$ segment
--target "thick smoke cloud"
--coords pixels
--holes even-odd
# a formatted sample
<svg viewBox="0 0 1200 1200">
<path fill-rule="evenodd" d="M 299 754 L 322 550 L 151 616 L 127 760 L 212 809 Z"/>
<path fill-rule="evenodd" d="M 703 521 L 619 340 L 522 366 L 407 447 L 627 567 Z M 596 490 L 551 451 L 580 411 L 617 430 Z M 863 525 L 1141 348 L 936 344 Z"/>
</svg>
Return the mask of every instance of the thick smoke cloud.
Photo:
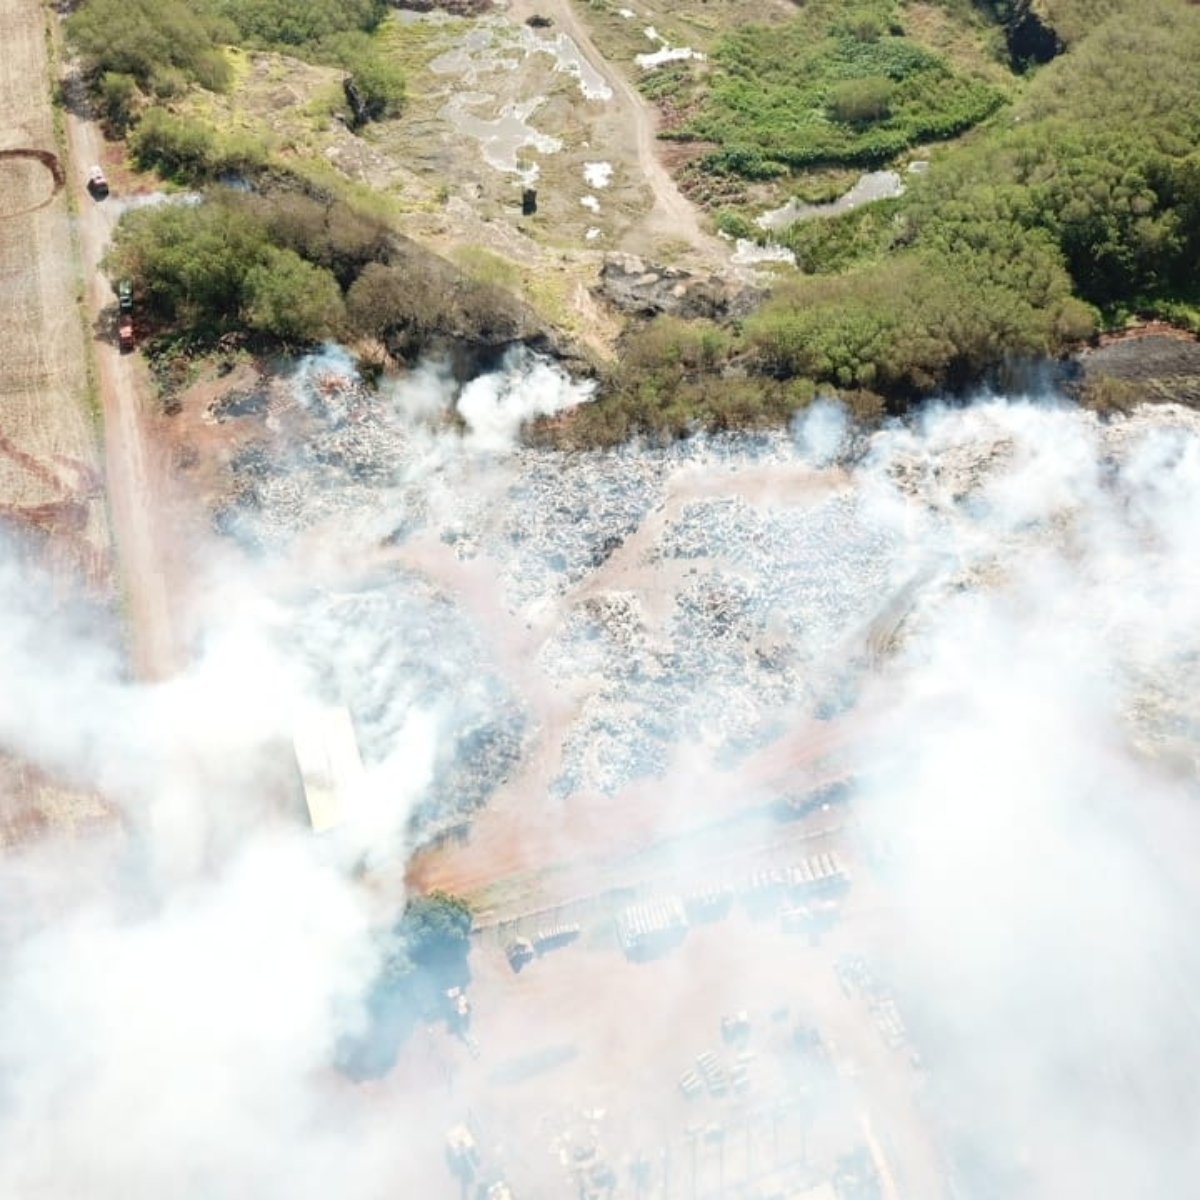
<svg viewBox="0 0 1200 1200">
<path fill-rule="evenodd" d="M 1199 1110 L 1184 1064 L 1197 1061 L 1190 929 L 1196 899 L 1176 839 L 1182 831 L 1196 844 L 1194 768 L 1182 779 L 1166 770 L 1161 754 L 1190 686 L 1179 676 L 1198 648 L 1195 622 L 1185 599 L 1194 570 L 1198 504 L 1195 418 L 1167 413 L 1108 430 L 1065 408 L 996 405 L 933 416 L 909 437 L 879 439 L 877 467 L 919 471 L 918 495 L 935 497 L 921 537 L 951 543 L 955 570 L 926 588 L 905 651 L 873 688 L 886 697 L 886 716 L 861 756 L 865 826 L 891 864 L 900 941 L 894 966 L 923 1029 L 947 1129 L 964 1165 L 966 1195 L 1077 1197 L 1131 1193 L 1186 1196 L 1197 1165 L 1189 1137 Z"/>
<path fill-rule="evenodd" d="M 1198 1165 L 1190 1137 L 1196 1121 L 1192 854 L 1196 731 L 1191 669 L 1200 647 L 1192 600 L 1200 548 L 1200 424 L 1188 413 L 1158 408 L 1106 427 L 1062 404 L 990 402 L 927 415 L 857 442 L 839 409 L 817 405 L 786 438 L 580 460 L 609 490 L 589 493 L 635 529 L 665 505 L 678 472 L 749 470 L 768 499 L 798 467 L 831 479 L 832 497 L 768 537 L 738 508 L 747 538 L 771 546 L 782 583 L 723 581 L 721 625 L 699 623 L 709 580 L 678 572 L 675 616 L 683 644 L 708 637 L 723 672 L 737 668 L 728 630 L 760 618 L 783 654 L 790 638 L 815 684 L 811 696 L 752 679 L 737 696 L 758 695 L 760 725 L 826 701 L 827 680 L 838 681 L 842 718 L 860 723 L 846 755 L 857 771 L 854 817 L 895 930 L 893 976 L 930 1074 L 928 1105 L 969 1197 L 1187 1196 Z M 629 666 L 595 631 L 628 611 L 574 603 L 592 568 L 621 549 L 582 541 L 566 482 L 560 495 L 564 569 L 539 564 L 469 603 L 406 574 L 382 591 L 332 577 L 270 600 L 252 583 L 222 581 L 220 613 L 186 676 L 150 690 L 127 680 L 98 620 L 47 617 L 26 573 L 0 573 L 0 653 L 9 686 L 0 702 L 0 744 L 59 778 L 102 792 L 126 812 L 125 828 L 92 847 L 50 838 L 0 863 L 0 893 L 29 910 L 5 942 L 0 989 L 0 1196 L 131 1200 L 452 1194 L 451 1178 L 407 1179 L 407 1139 L 440 1139 L 406 1102 L 351 1087 L 334 1069 L 344 1039 L 364 1036 L 387 912 L 348 868 L 365 854 L 403 848 L 411 822 L 468 750 L 503 776 L 528 745 L 519 654 L 494 653 L 513 611 L 541 614 L 543 647 L 569 658 L 575 635 L 590 647 L 589 671 L 619 677 Z M 465 550 L 459 562 L 512 565 L 515 529 L 556 529 L 524 492 L 548 466 L 510 449 L 523 420 L 588 399 L 588 392 L 541 367 L 514 365 L 458 394 L 432 369 L 392 398 L 400 419 L 438 419 L 455 402 L 468 432 L 408 432 L 402 482 L 377 491 L 370 538 L 400 502 L 421 534 Z M 362 820 L 339 849 L 316 842 L 286 805 L 279 755 L 301 706 L 351 694 L 369 768 Z M 703 644 L 677 670 L 652 740 L 678 737 L 683 719 L 702 726 Z M 711 535 L 705 508 L 680 505 L 661 536 L 684 550 Z M 692 803 L 711 783 L 694 764 L 686 785 L 663 786 L 660 796 Z M 645 1018 L 668 1038 L 685 985 Z M 858 541 L 819 531 L 851 507 Z M 883 630 L 874 654 L 862 654 L 863 621 Z M 416 562 L 426 546 L 400 542 Z"/>
</svg>

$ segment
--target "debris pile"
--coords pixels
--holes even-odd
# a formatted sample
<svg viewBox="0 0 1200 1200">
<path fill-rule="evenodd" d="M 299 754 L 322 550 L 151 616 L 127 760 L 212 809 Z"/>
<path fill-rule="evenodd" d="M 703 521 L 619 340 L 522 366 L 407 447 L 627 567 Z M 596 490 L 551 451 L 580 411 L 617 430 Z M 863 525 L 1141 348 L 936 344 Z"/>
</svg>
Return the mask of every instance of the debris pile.
<svg viewBox="0 0 1200 1200">
<path fill-rule="evenodd" d="M 614 794 L 635 780 L 662 775 L 680 747 L 725 767 L 778 735 L 780 712 L 816 712 L 853 687 L 839 676 L 847 638 L 855 637 L 894 587 L 897 538 L 864 522 L 855 496 L 840 490 L 797 507 L 687 490 L 691 482 L 796 461 L 796 444 L 785 434 L 719 435 L 669 445 L 572 454 L 522 447 L 498 458 L 473 456 L 437 410 L 432 427 L 361 384 L 347 360 L 317 356 L 272 391 L 263 435 L 234 454 L 220 526 L 261 547 L 285 547 L 296 535 L 317 525 L 369 550 L 423 535 L 451 548 L 456 559 L 483 559 L 499 582 L 495 605 L 546 630 L 535 663 L 553 689 L 579 699 L 561 744 L 561 764 L 551 792 Z M 511 773 L 526 737 L 527 714 L 486 655 L 486 636 L 448 595 L 396 567 L 351 596 L 318 598 L 301 618 L 303 644 L 356 714 L 368 760 L 385 758 L 412 709 L 436 710 L 451 748 L 438 763 L 424 820 L 469 812 Z M 687 501 L 671 502 L 681 486 Z"/>
</svg>

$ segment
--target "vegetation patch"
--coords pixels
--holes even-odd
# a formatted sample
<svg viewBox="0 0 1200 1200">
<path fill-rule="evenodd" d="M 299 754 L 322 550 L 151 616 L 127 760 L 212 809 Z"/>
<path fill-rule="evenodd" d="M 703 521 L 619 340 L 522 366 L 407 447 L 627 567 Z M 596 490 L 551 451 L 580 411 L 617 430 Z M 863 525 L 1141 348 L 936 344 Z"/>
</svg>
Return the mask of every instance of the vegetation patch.
<svg viewBox="0 0 1200 1200">
<path fill-rule="evenodd" d="M 153 326 L 209 343 L 230 332 L 248 331 L 277 344 L 301 346 L 331 338 L 376 338 L 404 360 L 418 355 L 439 338 L 477 339 L 503 345 L 538 332 L 530 311 L 500 286 L 472 279 L 393 232 L 388 225 L 343 199 L 315 193 L 294 179 L 282 178 L 257 193 L 216 186 L 208 188 L 199 202 L 161 204 L 124 213 L 103 266 L 110 278 L 131 278 Z"/>
<path fill-rule="evenodd" d="M 196 5 L 174 0 L 89 0 L 69 18 L 68 35 L 83 61 L 85 72 L 110 124 L 120 133 L 136 123 L 147 102 L 181 97 L 193 84 L 214 92 L 228 89 L 239 65 L 245 66 L 239 47 L 284 50 L 315 63 L 339 67 L 353 85 L 345 94 L 358 123 L 397 115 L 403 107 L 406 87 L 403 70 L 386 54 L 374 34 L 389 10 L 384 0 L 310 0 L 298 4 L 288 0 L 210 0 Z"/>
<path fill-rule="evenodd" d="M 690 117 L 670 134 L 717 144 L 704 160 L 706 170 L 763 180 L 820 165 L 876 166 L 918 144 L 952 138 L 983 121 L 1006 102 L 1006 92 L 994 83 L 956 71 L 947 58 L 905 35 L 896 12 L 881 4 L 840 6 L 829 2 L 808 6 L 802 14 L 782 25 L 743 27 L 723 38 L 714 51 L 714 68 L 704 81 L 703 97 Z"/>
</svg>

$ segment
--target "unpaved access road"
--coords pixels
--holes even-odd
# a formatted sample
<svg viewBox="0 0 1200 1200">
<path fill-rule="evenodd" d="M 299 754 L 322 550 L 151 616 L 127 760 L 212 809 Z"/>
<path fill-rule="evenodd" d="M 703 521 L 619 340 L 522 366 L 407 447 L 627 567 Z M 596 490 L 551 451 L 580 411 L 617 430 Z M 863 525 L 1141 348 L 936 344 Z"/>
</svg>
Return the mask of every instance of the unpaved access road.
<svg viewBox="0 0 1200 1200">
<path fill-rule="evenodd" d="M 654 197 L 654 207 L 644 220 L 644 229 L 658 237 L 685 241 L 699 254 L 707 265 L 729 271 L 729 247 L 702 229 L 695 206 L 683 196 L 658 156 L 657 149 L 658 114 L 622 71 L 607 60 L 596 47 L 586 26 L 578 17 L 570 0 L 548 0 L 536 3 L 531 0 L 514 0 L 508 13 L 514 22 L 524 22 L 535 13 L 550 17 L 557 29 L 572 39 L 582 55 L 613 89 L 613 102 L 620 105 L 623 119 L 633 132 L 639 168 Z"/>
<path fill-rule="evenodd" d="M 33 591 L 45 571 L 59 596 L 84 593 L 104 604 L 112 596 L 109 522 L 102 485 L 100 445 L 89 401 L 87 342 L 78 299 L 78 262 L 68 186 L 69 174 L 55 139 L 47 39 L 47 7 L 37 0 L 0 0 L 0 549 L 6 565 L 20 564 L 22 582 Z M 112 815 L 100 798 L 46 777 L 36 764 L 11 756 L 0 741 L 0 847 L 22 846 L 50 829 L 60 835 L 83 831 Z M 12 880 L 12 858 L 5 854 L 6 887 Z M 38 902 L 21 900 L 25 920 Z M 11 903 L 0 916 L 5 925 L 14 917 Z"/>
<path fill-rule="evenodd" d="M 55 17 L 40 0 L 0 0 L 0 277 L 0 516 L 65 577 L 81 578 L 95 593 L 112 587 L 110 519 L 113 525 L 130 616 L 133 661 L 140 676 L 159 679 L 176 665 L 163 567 L 163 532 L 154 525 L 162 499 L 142 424 L 138 393 L 147 390 L 142 364 L 118 352 L 111 320 L 114 297 L 98 269 L 118 214 L 119 200 L 94 200 L 85 188 L 88 167 L 104 160 L 98 129 L 82 115 L 83 88 L 69 83 L 73 111 L 66 112 L 67 155 L 63 162 L 53 121 L 51 45 L 61 45 Z M 105 433 L 103 473 L 94 415 L 89 409 L 89 327 Z M 82 270 L 86 319 L 79 306 Z"/>
<path fill-rule="evenodd" d="M 69 182 L 80 208 L 79 230 L 87 307 L 96 329 L 93 344 L 104 423 L 105 476 L 124 593 L 128 605 L 132 659 L 137 675 L 146 680 L 164 679 L 181 665 L 167 583 L 169 470 L 159 454 L 155 454 L 146 433 L 142 398 L 152 392 L 145 364 L 138 356 L 121 354 L 116 339 L 113 291 L 99 268 L 122 207 L 117 194 L 98 201 L 89 194 L 85 182 L 90 164 L 103 162 L 103 143 L 95 123 L 88 118 L 84 90 L 78 79 L 70 75 L 64 80 L 71 102 L 65 121 L 73 168 Z"/>
</svg>

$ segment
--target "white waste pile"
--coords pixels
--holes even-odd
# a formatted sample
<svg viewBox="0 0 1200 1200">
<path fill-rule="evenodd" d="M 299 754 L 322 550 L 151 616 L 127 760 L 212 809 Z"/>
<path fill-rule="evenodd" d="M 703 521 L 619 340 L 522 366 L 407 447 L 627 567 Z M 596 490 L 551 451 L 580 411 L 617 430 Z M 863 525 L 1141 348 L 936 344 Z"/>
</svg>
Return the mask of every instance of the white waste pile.
<svg viewBox="0 0 1200 1200">
<path fill-rule="evenodd" d="M 839 701 L 840 670 L 847 639 L 866 624 L 889 585 L 896 549 L 886 536 L 863 527 L 854 499 L 838 495 L 813 508 L 761 510 L 739 499 L 720 497 L 687 505 L 646 557 L 664 566 L 674 558 L 687 562 L 681 586 L 674 593 L 670 620 L 659 631 L 648 630 L 637 596 L 609 594 L 575 609 L 542 658 L 548 669 L 576 678 L 594 675 L 602 679 L 591 704 L 566 741 L 560 792 L 584 785 L 605 792 L 616 792 L 633 778 L 659 772 L 671 745 L 683 739 L 728 764 L 777 735 L 778 714 L 787 710 L 817 713 Z"/>
<path fill-rule="evenodd" d="M 494 515 L 494 534 L 488 551 L 504 563 L 509 607 L 518 611 L 549 595 L 561 595 L 593 572 L 640 526 L 650 510 L 661 503 L 670 465 L 663 453 L 627 448 L 609 453 L 583 453 L 566 456 L 549 452 L 521 451 L 513 458 L 516 480 L 507 492 L 506 505 Z"/>
<path fill-rule="evenodd" d="M 283 384 L 276 385 L 266 425 L 269 438 L 241 448 L 230 463 L 232 487 L 225 503 L 214 516 L 217 527 L 261 546 L 283 546 L 297 533 L 357 509 L 366 510 L 377 506 L 380 486 L 402 487 L 411 453 L 407 431 L 389 419 L 382 398 L 363 385 L 346 356 L 327 355 L 310 359 Z M 420 504 L 420 498 L 407 495 L 401 505 Z"/>
<path fill-rule="evenodd" d="M 741 499 L 719 496 L 692 499 L 622 566 L 636 574 L 635 588 L 607 587 L 605 566 L 649 517 L 660 515 L 679 472 L 719 475 L 752 464 L 795 462 L 797 449 L 786 434 L 700 438 L 667 446 L 564 455 L 530 448 L 474 459 L 454 432 L 405 427 L 371 392 L 352 381 L 311 374 L 295 381 L 305 434 L 249 451 L 233 462 L 239 521 L 229 527 L 261 546 L 285 546 L 293 534 L 322 521 L 339 530 L 369 530 L 377 545 L 432 534 L 462 559 L 486 558 L 500 580 L 496 604 L 511 613 L 550 615 L 538 663 L 553 685 L 583 697 L 566 737 L 554 793 L 616 792 L 634 780 L 662 774 L 680 743 L 730 763 L 777 733 L 780 711 L 814 712 L 830 702 L 830 656 L 888 584 L 891 558 L 887 540 L 861 526 L 855 500 L 840 494 L 805 508 L 759 508 Z M 528 714 L 486 657 L 486 642 L 452 598 L 395 568 L 361 594 L 316 600 L 301 617 L 301 637 L 334 692 L 345 697 L 363 729 L 367 759 L 383 756 L 413 706 L 437 711 L 449 733 L 429 808 L 443 813 L 472 809 L 509 775 L 520 753 Z M 654 620 L 647 618 L 638 588 L 671 589 Z"/>
<path fill-rule="evenodd" d="M 418 578 L 398 574 L 381 586 L 343 594 L 315 593 L 299 605 L 288 638 L 305 655 L 323 692 L 349 705 L 365 763 L 378 764 L 393 754 L 414 711 L 432 715 L 437 725 L 441 758 L 435 765 L 433 784 L 415 816 L 427 832 L 482 804 L 520 758 L 525 734 L 525 717 L 521 703 L 491 666 L 479 634 L 451 599 Z"/>
<path fill-rule="evenodd" d="M 842 645 L 890 585 L 894 555 L 886 536 L 863 527 L 854 498 L 841 492 L 804 507 L 760 506 L 730 496 L 701 496 L 662 519 L 673 479 L 718 477 L 751 465 L 795 463 L 799 452 L 789 435 L 724 435 L 673 444 L 567 455 L 526 448 L 479 456 L 443 422 L 441 433 L 397 421 L 395 413 L 358 384 L 312 376 L 297 383 L 304 414 L 303 435 L 261 446 L 234 463 L 240 504 L 236 532 L 261 546 L 284 546 L 293 534 L 320 522 L 381 544 L 432 534 L 461 559 L 485 559 L 500 581 L 496 605 L 546 630 L 537 664 L 552 686 L 582 699 L 565 739 L 554 793 L 616 792 L 633 780 L 661 774 L 680 746 L 729 764 L 775 735 L 781 711 L 818 712 L 835 700 Z M 518 698 L 500 682 L 469 619 L 453 601 L 395 568 L 367 591 L 339 601 L 319 601 L 305 617 L 304 641 L 366 729 L 366 755 L 383 754 L 411 706 L 446 710 L 451 749 L 441 766 L 432 804 L 470 809 L 513 771 L 527 720 Z M 655 536 L 619 562 L 634 584 L 608 583 L 606 564 L 651 517 L 662 523 Z M 644 609 L 646 587 L 658 593 L 653 620 Z M 369 655 L 345 652 L 366 637 Z"/>
</svg>

